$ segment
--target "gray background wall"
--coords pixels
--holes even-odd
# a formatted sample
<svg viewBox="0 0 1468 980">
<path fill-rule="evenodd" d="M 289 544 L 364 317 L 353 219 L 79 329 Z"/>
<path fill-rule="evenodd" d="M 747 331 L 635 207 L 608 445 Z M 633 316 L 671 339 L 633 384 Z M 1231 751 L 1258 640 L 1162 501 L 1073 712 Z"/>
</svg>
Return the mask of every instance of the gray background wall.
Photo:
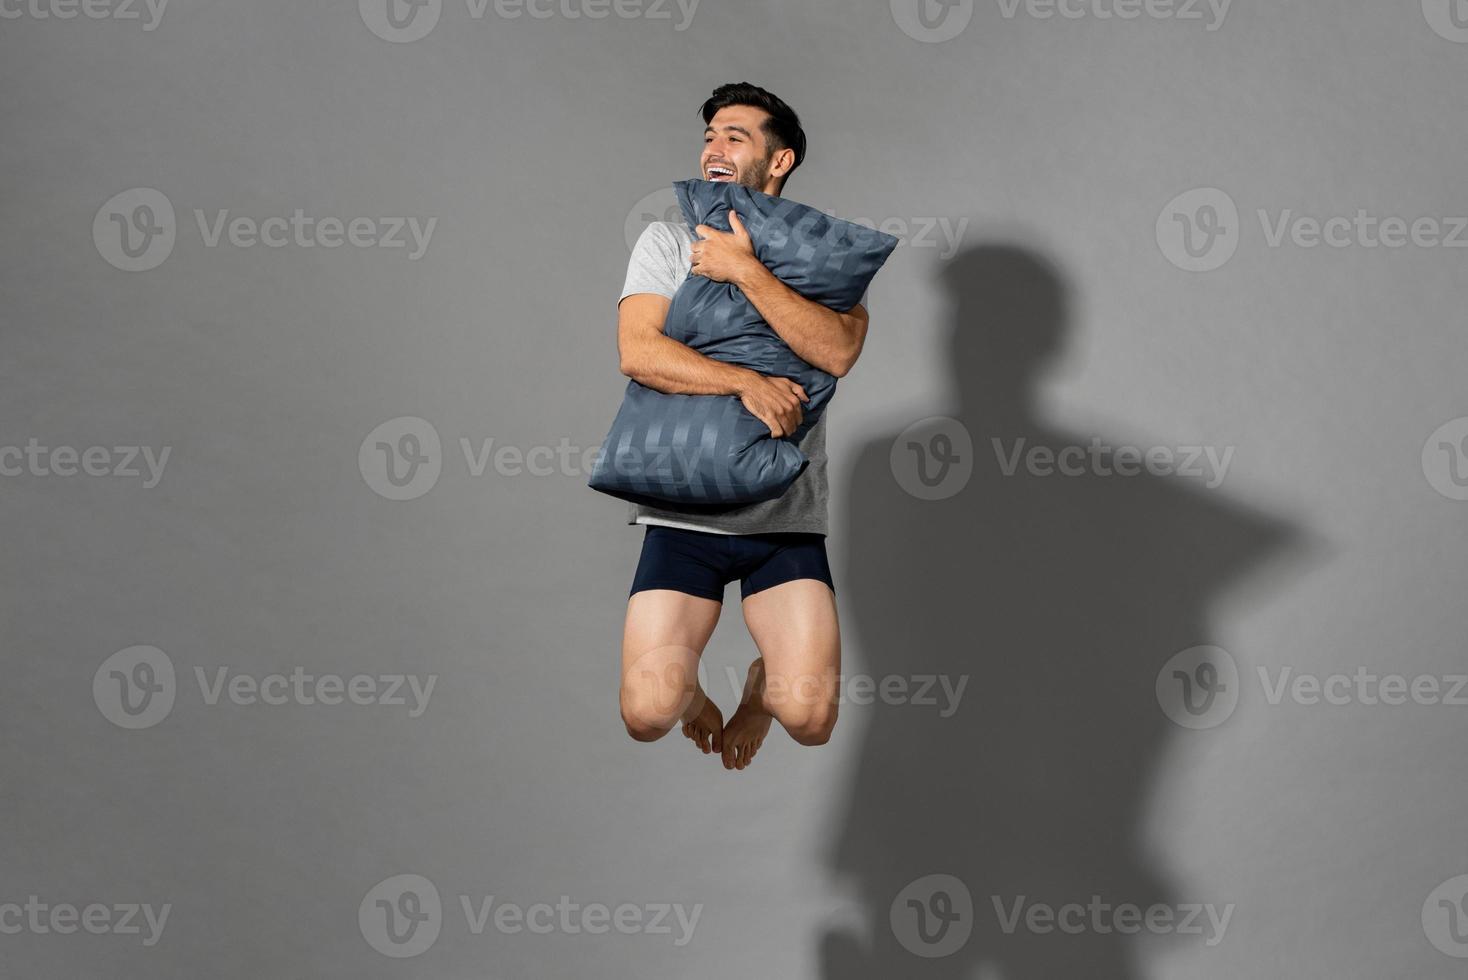
<svg viewBox="0 0 1468 980">
<path fill-rule="evenodd" d="M 1459 975 L 1468 947 L 1465 724 L 1463 572 L 1468 420 L 1461 292 L 1464 251 L 1430 239 L 1372 248 L 1374 227 L 1311 248 L 1308 225 L 1271 242 L 1280 218 L 1451 219 L 1468 213 L 1461 185 L 1468 10 L 1437 3 L 1235 3 L 1226 11 L 1089 1 L 1074 17 L 996 3 L 911 3 L 544 4 L 529 11 L 433 0 L 396 34 L 381 4 L 177 1 L 153 14 L 37 0 L 0 21 L 4 189 L 0 196 L 5 641 L 0 899 L 0 937 L 6 975 L 38 977 L 821 977 L 1432 978 Z M 849 693 L 833 741 L 813 750 L 773 735 L 750 770 L 731 773 L 677 739 L 636 745 L 616 715 L 620 626 L 642 535 L 584 476 L 620 398 L 614 311 L 632 233 L 671 204 L 670 182 L 695 175 L 704 97 L 738 79 L 770 87 L 803 115 L 811 150 L 786 195 L 905 239 L 872 288 L 870 340 L 831 410 L 832 536 Z M 211 244 L 198 223 L 289 216 L 320 219 L 436 223 L 420 257 L 413 247 Z M 1092 903 L 1230 910 L 1227 927 L 1117 934 L 1088 910 L 1077 934 L 1046 929 L 1045 910 Z M 753 650 L 733 590 L 706 658 L 711 693 L 727 708 Z M 1014 450 L 1093 444 L 1154 451 L 1154 472 L 1117 475 L 1115 452 L 1091 454 L 1075 476 L 1003 461 Z M 328 704 L 293 690 L 262 704 L 248 686 L 293 673 L 361 680 L 364 703 Z M 549 932 L 471 926 L 471 908 L 563 903 Z M 529 473 L 503 457 L 475 475 L 462 450 L 575 450 Z M 1164 461 L 1194 445 L 1231 456 L 1220 481 Z M 425 460 L 402 491 L 387 481 L 379 441 Z M 382 703 L 388 674 L 434 684 L 424 705 Z M 130 475 L 120 446 L 169 452 L 159 479 Z M 127 931 L 127 903 L 169 908 L 160 936 Z M 699 914 L 691 930 L 646 928 L 659 903 Z M 593 903 L 624 907 L 625 934 L 578 917 Z M 1405 704 L 1380 704 L 1371 676 L 1402 675 Z M 967 685 L 947 713 L 941 686 L 918 698 L 924 676 Z M 1313 703 L 1304 674 L 1330 684 L 1340 704 Z M 66 917 L 95 903 L 93 935 Z"/>
</svg>

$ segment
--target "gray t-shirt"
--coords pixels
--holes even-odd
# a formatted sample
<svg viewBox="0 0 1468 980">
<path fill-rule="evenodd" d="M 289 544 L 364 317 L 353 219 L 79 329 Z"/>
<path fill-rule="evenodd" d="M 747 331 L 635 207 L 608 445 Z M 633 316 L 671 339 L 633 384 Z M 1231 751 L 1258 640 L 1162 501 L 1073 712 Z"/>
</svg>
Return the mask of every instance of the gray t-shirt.
<svg viewBox="0 0 1468 980">
<path fill-rule="evenodd" d="M 825 428 L 830 411 L 829 406 L 798 444 L 811 463 L 780 497 L 713 514 L 692 514 L 629 502 L 628 524 L 652 524 L 727 534 L 749 534 L 794 531 L 827 534 L 828 491 Z M 690 271 L 693 234 L 684 224 L 654 221 L 643 230 L 632 252 L 621 299 L 633 293 L 654 293 L 671 299 Z"/>
</svg>

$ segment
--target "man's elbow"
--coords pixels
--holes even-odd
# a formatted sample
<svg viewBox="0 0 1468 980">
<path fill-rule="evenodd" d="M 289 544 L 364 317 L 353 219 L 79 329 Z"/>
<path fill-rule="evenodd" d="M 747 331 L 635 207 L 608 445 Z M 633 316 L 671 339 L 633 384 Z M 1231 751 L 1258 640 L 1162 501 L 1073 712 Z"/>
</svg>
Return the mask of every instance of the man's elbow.
<svg viewBox="0 0 1468 980">
<path fill-rule="evenodd" d="M 830 367 L 829 373 L 838 378 L 846 377 L 856 362 L 861 352 L 859 345 L 841 353 Z"/>
<path fill-rule="evenodd" d="M 838 378 L 846 376 L 854 365 L 861 354 L 867 330 L 867 320 L 864 315 L 858 318 L 846 317 L 843 322 L 847 329 L 844 333 L 843 341 L 829 369 L 829 373 Z"/>
<path fill-rule="evenodd" d="M 618 348 L 619 358 L 619 370 L 621 374 L 630 378 L 636 378 L 640 371 L 641 360 L 638 356 L 639 352 L 636 344 L 623 342 Z"/>
</svg>

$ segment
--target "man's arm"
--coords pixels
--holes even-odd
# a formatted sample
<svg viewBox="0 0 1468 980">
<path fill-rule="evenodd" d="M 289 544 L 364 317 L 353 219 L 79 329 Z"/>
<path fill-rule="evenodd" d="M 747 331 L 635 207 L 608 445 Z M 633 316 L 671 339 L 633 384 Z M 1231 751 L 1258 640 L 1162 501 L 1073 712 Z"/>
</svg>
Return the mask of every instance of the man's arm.
<svg viewBox="0 0 1468 980">
<path fill-rule="evenodd" d="M 868 324 L 867 310 L 859 303 L 843 314 L 805 298 L 777 278 L 755 255 L 753 244 L 737 212 L 730 211 L 730 233 L 700 223 L 694 231 L 703 237 L 692 246 L 692 273 L 737 285 L 776 333 L 806 362 L 837 377 L 843 377 L 856 362 L 863 346 Z"/>
<path fill-rule="evenodd" d="M 619 302 L 618 345 L 621 372 L 639 383 L 666 393 L 739 396 L 744 407 L 769 427 L 773 438 L 783 437 L 794 433 L 803 419 L 802 402 L 810 399 L 798 383 L 785 378 L 764 376 L 751 369 L 708 357 L 663 333 L 671 299 L 656 293 L 631 293 Z"/>
<path fill-rule="evenodd" d="M 711 358 L 666 335 L 663 326 L 672 301 L 656 293 L 633 293 L 619 302 L 618 345 L 621 373 L 653 389 L 668 393 L 693 394 L 739 394 L 757 374 L 753 370 Z"/>
<path fill-rule="evenodd" d="M 860 302 L 845 313 L 835 311 L 802 296 L 780 280 L 761 263 L 754 263 L 734 281 L 766 321 L 797 355 L 810 364 L 837 377 L 845 377 L 860 355 L 868 327 L 868 314 Z"/>
</svg>

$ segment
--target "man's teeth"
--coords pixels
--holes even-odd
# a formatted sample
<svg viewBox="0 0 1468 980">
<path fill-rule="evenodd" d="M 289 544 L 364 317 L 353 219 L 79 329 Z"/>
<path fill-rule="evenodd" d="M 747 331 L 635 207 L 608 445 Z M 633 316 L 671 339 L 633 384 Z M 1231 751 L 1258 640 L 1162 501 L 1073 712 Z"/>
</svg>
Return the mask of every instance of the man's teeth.
<svg viewBox="0 0 1468 980">
<path fill-rule="evenodd" d="M 733 171 L 727 169 L 727 168 L 711 167 L 708 172 L 710 177 L 726 176 L 731 178 L 733 175 Z"/>
</svg>

